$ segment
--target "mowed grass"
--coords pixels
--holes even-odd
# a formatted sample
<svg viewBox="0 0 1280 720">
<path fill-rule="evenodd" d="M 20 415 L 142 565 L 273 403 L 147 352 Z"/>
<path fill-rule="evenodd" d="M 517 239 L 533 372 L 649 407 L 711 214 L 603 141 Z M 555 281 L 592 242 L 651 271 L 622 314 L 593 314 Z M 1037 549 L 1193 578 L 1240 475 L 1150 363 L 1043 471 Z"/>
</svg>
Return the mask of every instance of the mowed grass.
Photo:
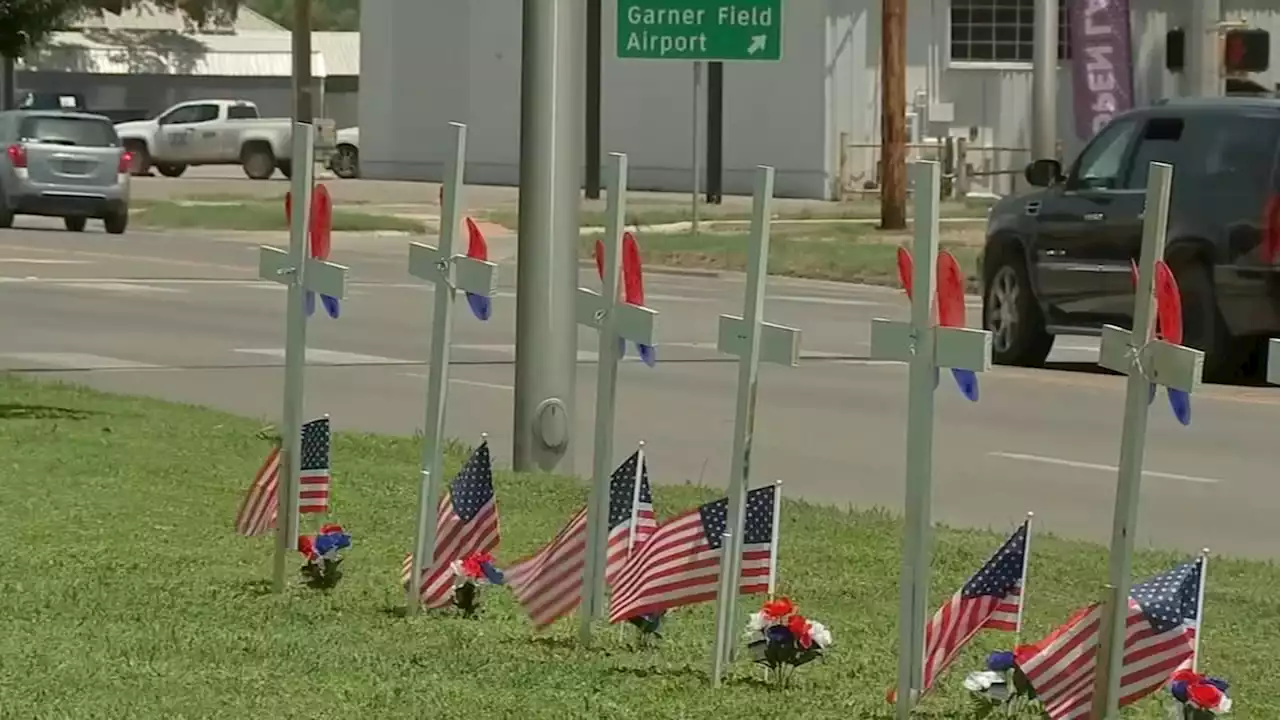
<svg viewBox="0 0 1280 720">
<path fill-rule="evenodd" d="M 293 585 L 283 597 L 265 594 L 273 541 L 237 537 L 230 528 L 237 505 L 266 448 L 254 434 L 261 422 L 191 407 L 3 377 L 0 413 L 0 498 L 8 551 L 0 582 L 0 716 L 18 718 L 548 718 L 795 718 L 840 720 L 891 717 L 883 696 L 895 673 L 899 520 L 879 511 L 852 512 L 788 501 L 781 516 L 780 589 L 836 633 L 828 660 L 800 669 L 793 688 L 780 693 L 763 686 L 758 671 L 739 659 L 723 689 L 710 690 L 705 676 L 713 623 L 710 605 L 675 610 L 658 649 L 636 651 L 630 634 L 601 626 L 594 649 L 579 648 L 572 621 L 536 634 L 504 589 L 486 588 L 481 620 L 462 620 L 447 612 L 400 618 L 399 563 L 413 530 L 419 443 L 413 439 L 339 433 L 333 442 L 335 516 L 354 536 L 342 585 L 327 595 Z M 1232 679 L 1238 718 L 1280 718 L 1280 606 L 1275 599 L 1280 573 L 1270 564 L 1214 558 L 1208 572 L 1202 668 Z M 1034 640 L 1095 596 L 1105 577 L 1105 549 L 1037 534 L 1033 544 L 1025 640 Z M 498 562 L 509 562 L 549 539 L 585 498 L 581 484 L 561 477 L 496 473 L 503 536 Z M 1021 518 L 994 532 L 938 531 L 932 602 L 952 594 Z M 923 703 L 918 718 L 969 718 L 962 679 L 989 651 L 1010 646 L 1009 634 L 983 633 Z M 704 488 L 657 485 L 657 512 L 663 518 L 715 495 Z M 1134 562 L 1137 576 L 1154 575 L 1184 558 L 1144 552 Z M 1163 720 L 1162 701 L 1147 699 L 1124 717 Z M 651 473 L 662 482 L 663 458 L 653 457 Z M 1109 497 L 1098 497 L 1098 512 L 1109 513 Z"/>
<path fill-rule="evenodd" d="M 223 201 L 135 201 L 130 221 L 134 226 L 173 229 L 201 229 L 247 231 L 288 231 L 288 226 L 282 202 Z M 419 233 L 424 232 L 424 225 L 412 219 L 336 208 L 333 213 L 332 230 L 339 232 L 359 232 L 392 231 Z"/>
<path fill-rule="evenodd" d="M 771 275 L 884 285 L 898 285 L 897 248 L 902 244 L 910 245 L 906 236 L 881 234 L 871 226 L 855 224 L 806 224 L 776 224 L 771 232 L 769 270 Z M 749 237 L 745 228 L 721 227 L 697 233 L 637 232 L 642 261 L 647 265 L 687 268 L 740 271 L 745 270 L 749 257 Z M 968 290 L 976 290 L 978 285 L 978 257 L 982 248 L 971 244 L 944 241 L 942 247 L 955 255 L 967 279 Z M 583 258 L 593 258 L 594 244 L 600 235 L 583 237 L 579 252 Z"/>
</svg>

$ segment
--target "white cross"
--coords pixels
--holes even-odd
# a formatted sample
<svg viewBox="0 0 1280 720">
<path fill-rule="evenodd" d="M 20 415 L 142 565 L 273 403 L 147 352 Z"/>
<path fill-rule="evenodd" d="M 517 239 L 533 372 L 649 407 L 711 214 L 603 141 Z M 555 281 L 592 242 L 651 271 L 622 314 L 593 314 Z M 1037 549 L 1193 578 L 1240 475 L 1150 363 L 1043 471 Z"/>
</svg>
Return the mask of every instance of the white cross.
<svg viewBox="0 0 1280 720">
<path fill-rule="evenodd" d="M 290 218 L 290 245 L 288 251 L 269 246 L 259 246 L 259 278 L 285 285 L 288 289 L 286 304 L 285 379 L 281 432 L 282 442 L 281 449 L 280 486 L 277 493 L 277 539 L 273 570 L 273 590 L 283 592 L 287 560 L 296 547 L 299 521 L 298 512 L 299 465 L 304 391 L 307 318 L 305 306 L 306 291 L 310 291 L 340 299 L 345 297 L 347 267 L 310 257 L 307 241 L 314 181 L 314 125 L 295 122 L 292 135 L 292 155 L 295 169 L 291 191 L 299 206 Z"/>
<path fill-rule="evenodd" d="M 1139 274 L 1136 287 L 1132 332 L 1109 324 L 1103 328 L 1099 365 L 1127 375 L 1125 407 L 1107 588 L 1113 589 L 1105 608 L 1108 615 L 1101 626 L 1112 631 L 1102 634 L 1095 677 L 1094 712 L 1097 717 L 1114 717 L 1118 713 L 1121 690 L 1120 678 L 1126 622 L 1144 450 L 1149 411 L 1151 382 L 1191 393 L 1200 385 L 1204 356 L 1201 351 L 1151 338 L 1155 325 L 1154 272 L 1156 261 L 1164 256 L 1173 166 L 1153 161 L 1149 168 Z"/>
<path fill-rule="evenodd" d="M 958 368 L 982 373 L 991 367 L 991 337 L 988 331 L 936 326 L 933 314 L 939 235 L 940 168 L 936 162 L 918 162 L 910 166 L 915 197 L 911 318 L 908 322 L 873 319 L 871 337 L 871 357 L 899 361 L 909 364 L 908 412 L 906 446 L 906 495 L 899 620 L 900 643 L 896 710 L 899 720 L 906 719 L 922 685 L 924 633 L 930 572 L 930 556 L 933 431 L 935 410 L 935 392 L 939 368 Z"/>
<path fill-rule="evenodd" d="M 587 552 L 584 565 L 579 629 L 582 642 L 590 642 L 592 621 L 602 615 L 604 610 L 604 572 L 607 554 L 607 521 L 609 509 L 611 472 L 613 465 L 612 451 L 619 356 L 619 340 L 650 346 L 654 345 L 654 322 L 658 311 L 618 299 L 623 229 L 626 206 L 628 162 L 625 154 L 611 152 L 607 191 L 606 237 L 603 243 L 603 271 L 601 294 L 580 286 L 576 300 L 577 324 L 596 330 L 598 337 L 598 356 L 593 458 L 593 475 L 587 517 Z"/>
<path fill-rule="evenodd" d="M 434 563 L 436 516 L 443 465 L 443 450 L 454 301 L 458 290 L 489 298 L 495 294 L 497 264 L 453 252 L 458 230 L 466 156 L 467 126 L 459 123 L 450 123 L 454 136 L 454 154 L 447 158 L 438 247 L 416 242 L 410 243 L 408 268 L 412 275 L 434 285 L 434 297 L 432 331 L 432 354 L 428 372 L 428 393 L 423 433 L 419 501 L 413 557 L 406 597 L 407 610 L 412 614 L 421 607 L 420 585 L 423 565 Z"/>
<path fill-rule="evenodd" d="M 768 267 L 770 228 L 775 168 L 760 165 L 756 169 L 746 288 L 742 316 L 724 315 L 719 316 L 717 350 L 738 359 L 735 426 L 728 494 L 730 517 L 726 527 L 731 539 L 722 548 L 722 572 L 733 572 L 739 563 L 743 545 L 747 495 L 750 479 L 759 370 L 760 362 L 794 367 L 799 361 L 801 334 L 799 329 L 763 321 L 763 314 Z M 721 671 L 731 660 L 734 646 L 732 633 L 722 629 L 733 625 L 739 584 L 736 580 L 723 583 L 717 599 L 717 637 L 713 647 L 712 672 L 713 685 L 719 685 Z"/>
</svg>

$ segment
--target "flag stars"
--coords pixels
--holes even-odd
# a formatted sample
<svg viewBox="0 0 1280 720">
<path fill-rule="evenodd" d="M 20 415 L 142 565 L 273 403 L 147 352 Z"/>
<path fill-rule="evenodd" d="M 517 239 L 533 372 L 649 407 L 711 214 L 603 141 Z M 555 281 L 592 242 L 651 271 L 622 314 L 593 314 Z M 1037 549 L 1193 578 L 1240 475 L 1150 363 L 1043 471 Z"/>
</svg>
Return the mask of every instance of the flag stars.
<svg viewBox="0 0 1280 720">
<path fill-rule="evenodd" d="M 491 456 L 486 441 L 474 451 L 452 483 L 450 493 L 455 514 L 464 522 L 470 522 L 493 497 Z"/>
<path fill-rule="evenodd" d="M 632 519 L 637 466 L 639 462 L 641 477 L 640 482 L 639 505 L 651 509 L 652 497 L 648 480 L 647 465 L 640 461 L 640 454 L 637 450 L 612 474 L 610 486 L 610 504 L 608 526 L 611 530 Z"/>
</svg>

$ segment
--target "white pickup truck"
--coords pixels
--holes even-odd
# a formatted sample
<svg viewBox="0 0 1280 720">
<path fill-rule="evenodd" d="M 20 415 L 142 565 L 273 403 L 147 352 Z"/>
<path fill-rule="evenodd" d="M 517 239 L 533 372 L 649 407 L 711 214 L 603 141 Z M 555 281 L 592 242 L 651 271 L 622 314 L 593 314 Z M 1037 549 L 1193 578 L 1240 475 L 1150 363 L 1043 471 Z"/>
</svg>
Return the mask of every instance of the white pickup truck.
<svg viewBox="0 0 1280 720">
<path fill-rule="evenodd" d="M 287 178 L 291 173 L 292 122 L 290 118 L 261 118 L 257 106 L 251 102 L 238 100 L 198 100 L 180 103 L 167 109 L 153 119 L 120 123 L 114 127 L 132 158 L 131 171 L 133 175 L 147 175 L 153 166 L 165 177 L 178 177 L 191 165 L 240 165 L 251 179 L 269 179 L 278 168 Z M 317 161 L 323 163 L 328 159 L 322 148 L 334 148 L 335 125 L 332 120 L 317 120 Z"/>
</svg>

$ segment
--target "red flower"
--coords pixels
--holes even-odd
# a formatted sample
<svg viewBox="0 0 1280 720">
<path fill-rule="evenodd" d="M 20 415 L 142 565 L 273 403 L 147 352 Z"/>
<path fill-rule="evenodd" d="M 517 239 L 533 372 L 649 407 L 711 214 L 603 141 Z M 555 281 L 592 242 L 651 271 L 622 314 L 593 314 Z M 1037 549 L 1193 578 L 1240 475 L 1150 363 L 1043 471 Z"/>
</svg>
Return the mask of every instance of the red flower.
<svg viewBox="0 0 1280 720">
<path fill-rule="evenodd" d="M 781 597 L 774 600 L 768 601 L 763 605 L 762 610 L 765 616 L 777 620 L 787 616 L 794 612 L 795 608 L 794 604 L 787 597 Z"/>
<path fill-rule="evenodd" d="M 309 535 L 302 535 L 298 537 L 297 550 L 302 554 L 309 559 L 313 558 L 315 555 L 314 544 L 314 538 Z"/>
<path fill-rule="evenodd" d="M 1185 682 L 1191 685 L 1201 681 L 1202 677 L 1194 671 L 1185 668 L 1177 671 L 1171 676 L 1169 683 Z"/>
<path fill-rule="evenodd" d="M 1222 692 L 1216 687 L 1207 683 L 1200 682 L 1189 686 L 1188 691 L 1188 698 L 1190 702 L 1202 709 L 1213 709 L 1217 708 L 1223 697 Z"/>
<path fill-rule="evenodd" d="M 320 534 L 341 533 L 345 532 L 340 524 L 329 523 L 323 525 L 320 529 Z"/>
<path fill-rule="evenodd" d="M 464 574 L 468 577 L 478 579 L 485 575 L 482 565 L 486 563 L 492 563 L 493 558 L 491 554 L 487 552 L 479 552 L 471 555 L 463 560 L 461 566 Z"/>
<path fill-rule="evenodd" d="M 792 615 L 789 619 L 787 624 L 788 630 L 792 633 L 795 638 L 797 643 L 804 649 L 808 649 L 812 646 L 811 625 L 802 615 Z"/>
</svg>

